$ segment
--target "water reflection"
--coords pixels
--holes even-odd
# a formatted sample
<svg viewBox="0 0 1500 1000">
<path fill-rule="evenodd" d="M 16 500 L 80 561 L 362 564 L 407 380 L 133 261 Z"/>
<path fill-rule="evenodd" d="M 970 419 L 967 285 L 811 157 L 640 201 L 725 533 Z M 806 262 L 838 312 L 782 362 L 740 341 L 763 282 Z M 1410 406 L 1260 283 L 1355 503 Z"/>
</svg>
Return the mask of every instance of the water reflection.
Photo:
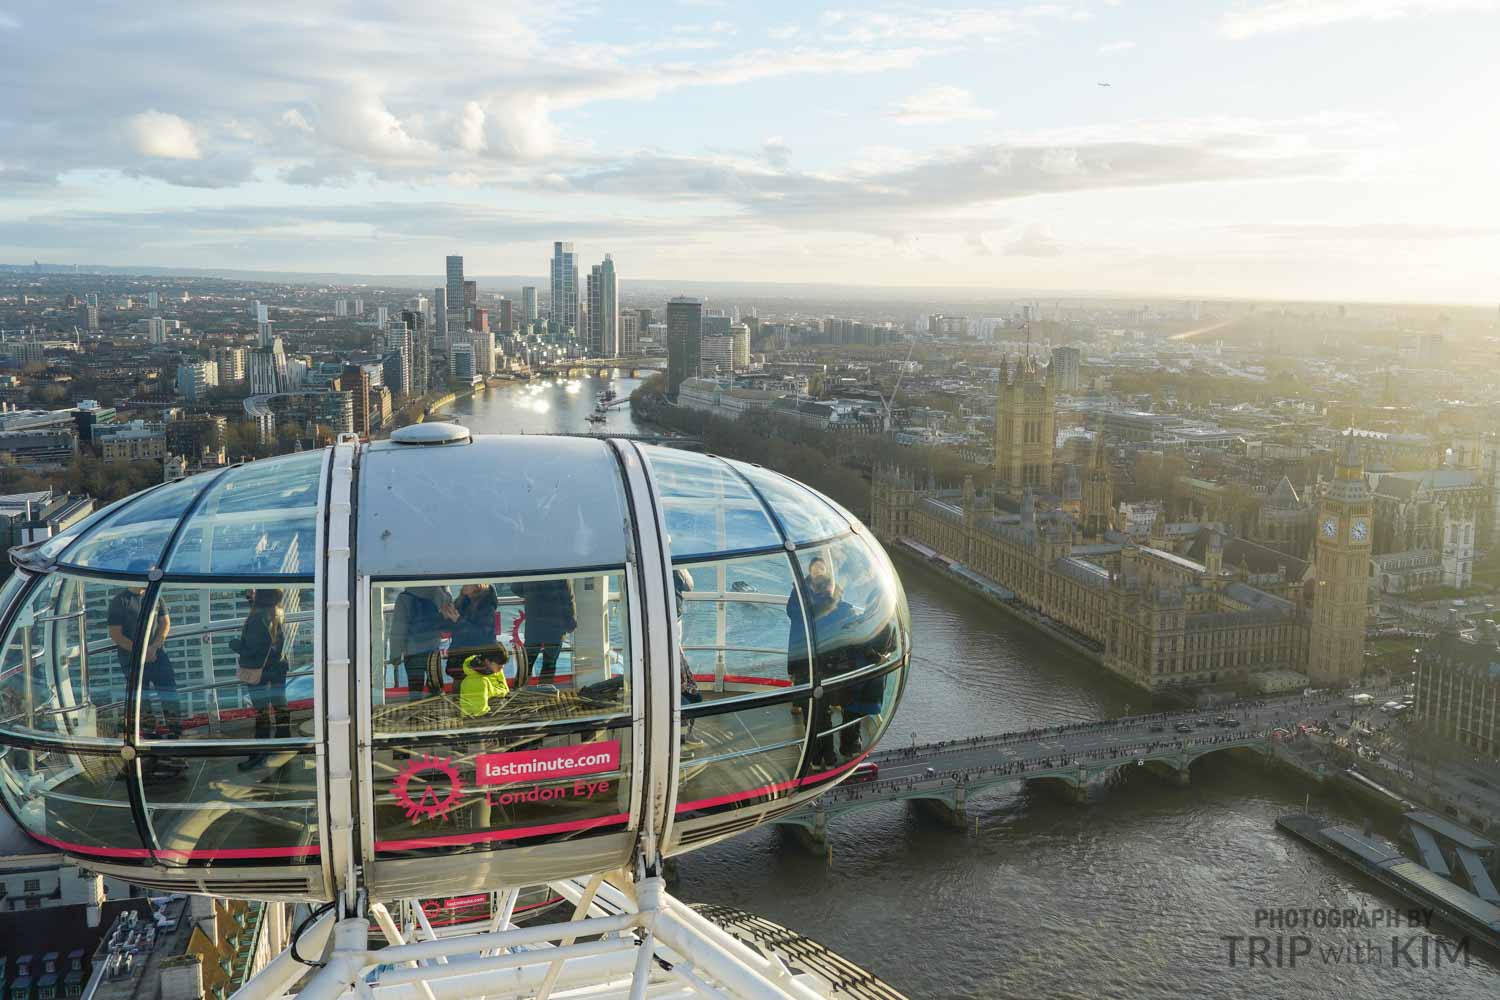
<svg viewBox="0 0 1500 1000">
<path fill-rule="evenodd" d="M 647 432 L 631 416 L 628 398 L 641 383 L 642 379 L 604 374 L 504 383 L 482 390 L 474 396 L 459 400 L 447 412 L 449 417 L 479 433 L 569 433 L 630 434 Z M 588 418 L 595 413 L 606 390 L 612 390 L 616 396 L 602 413 L 603 420 L 591 423 Z"/>
</svg>

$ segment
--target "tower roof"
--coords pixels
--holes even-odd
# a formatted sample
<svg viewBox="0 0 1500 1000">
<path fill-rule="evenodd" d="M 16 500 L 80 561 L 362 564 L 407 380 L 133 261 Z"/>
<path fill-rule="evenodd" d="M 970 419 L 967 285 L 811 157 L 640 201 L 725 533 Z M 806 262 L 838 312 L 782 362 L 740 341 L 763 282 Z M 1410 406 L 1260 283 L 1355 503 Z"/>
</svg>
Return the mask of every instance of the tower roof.
<svg viewBox="0 0 1500 1000">
<path fill-rule="evenodd" d="M 1284 476 L 1267 499 L 1265 506 L 1275 509 L 1296 509 L 1302 505 L 1300 497 L 1288 477 Z"/>
</svg>

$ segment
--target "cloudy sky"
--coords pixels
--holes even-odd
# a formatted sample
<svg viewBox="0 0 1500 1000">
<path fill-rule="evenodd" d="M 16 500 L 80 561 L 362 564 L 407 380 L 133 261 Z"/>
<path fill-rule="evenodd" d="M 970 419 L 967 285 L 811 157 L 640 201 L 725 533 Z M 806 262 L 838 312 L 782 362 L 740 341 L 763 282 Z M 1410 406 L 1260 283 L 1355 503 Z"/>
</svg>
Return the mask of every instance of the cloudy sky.
<svg viewBox="0 0 1500 1000">
<path fill-rule="evenodd" d="M 551 239 L 573 239 L 585 263 L 612 251 L 624 277 L 1120 290 L 1143 294 L 1490 302 L 1500 301 L 1500 0 L 1095 0 L 1031 4 L 686 0 L 627 4 L 598 0 L 150 2 L 146 0 L 0 3 L 0 260 L 439 274 L 442 254 L 461 251 L 478 274 L 542 274 Z"/>
</svg>

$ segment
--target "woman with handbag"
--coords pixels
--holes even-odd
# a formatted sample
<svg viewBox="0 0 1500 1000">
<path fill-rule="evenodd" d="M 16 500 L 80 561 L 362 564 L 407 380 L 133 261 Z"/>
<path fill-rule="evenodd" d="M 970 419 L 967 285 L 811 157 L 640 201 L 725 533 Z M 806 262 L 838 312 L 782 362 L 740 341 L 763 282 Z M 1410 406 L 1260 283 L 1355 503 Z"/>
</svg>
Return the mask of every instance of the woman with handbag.
<svg viewBox="0 0 1500 1000">
<path fill-rule="evenodd" d="M 282 591 L 278 589 L 258 589 L 251 592 L 251 612 L 244 623 L 238 644 L 239 662 L 238 679 L 247 685 L 255 711 L 254 740 L 289 738 L 291 734 L 286 693 L 286 681 L 289 665 L 284 653 L 286 637 L 281 603 Z M 257 752 L 238 764 L 238 770 L 247 771 L 263 765 L 268 757 L 264 752 Z"/>
</svg>

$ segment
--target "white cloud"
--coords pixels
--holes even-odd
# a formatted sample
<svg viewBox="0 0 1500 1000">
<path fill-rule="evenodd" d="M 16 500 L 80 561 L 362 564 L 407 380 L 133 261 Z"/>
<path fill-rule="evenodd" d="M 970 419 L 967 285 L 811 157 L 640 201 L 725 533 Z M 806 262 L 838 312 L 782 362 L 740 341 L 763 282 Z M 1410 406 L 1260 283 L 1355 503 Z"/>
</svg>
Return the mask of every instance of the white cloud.
<svg viewBox="0 0 1500 1000">
<path fill-rule="evenodd" d="M 158 180 L 225 183 L 260 172 L 305 183 L 345 183 L 353 176 L 436 184 L 455 172 L 493 185 L 546 157 L 570 167 L 595 154 L 577 118 L 564 130 L 558 116 L 581 114 L 602 101 L 616 108 L 693 88 L 737 86 L 775 78 L 870 74 L 909 68 L 931 53 L 929 48 L 899 42 L 861 45 L 818 39 L 683 58 L 699 38 L 715 45 L 737 33 L 731 20 L 710 18 L 682 37 L 663 30 L 641 45 L 578 41 L 578 21 L 586 16 L 589 32 L 602 27 L 591 0 L 502 0 L 477 8 L 452 0 L 435 0 L 426 8 L 380 3 L 361 8 L 358 19 L 312 5 L 298 18 L 283 17 L 256 0 L 225 0 L 221 5 L 182 4 L 158 21 L 158 43 L 174 52 L 171 115 L 141 110 L 161 108 L 161 79 L 137 73 L 135 28 L 127 19 L 103 18 L 64 24 L 59 13 L 40 15 L 27 45 L 0 58 L 0 92 L 27 94 L 27 102 L 0 109 L 7 188 L 77 171 L 144 171 L 143 155 Z M 185 159 L 213 161 L 213 170 L 168 170 L 162 164 Z M 97 142 L 97 134 L 117 129 L 122 142 Z M 88 75 L 71 71 L 81 58 L 92 67 Z"/>
<path fill-rule="evenodd" d="M 766 138 L 762 145 L 762 150 L 765 160 L 773 167 L 780 169 L 787 167 L 790 157 L 790 149 L 785 139 L 778 135 Z"/>
<path fill-rule="evenodd" d="M 302 132 L 309 133 L 313 131 L 312 127 L 300 111 L 294 108 L 286 110 L 280 117 L 280 123 Z"/>
<path fill-rule="evenodd" d="M 908 6 L 887 10 L 868 9 L 827 11 L 822 16 L 822 23 L 834 40 L 859 44 L 899 41 L 906 43 L 952 43 L 990 40 L 1013 34 L 1022 28 L 1020 18 L 1013 12 L 1000 9 L 972 8 L 937 10 Z"/>
<path fill-rule="evenodd" d="M 186 160 L 198 160 L 201 156 L 194 129 L 187 121 L 177 115 L 151 109 L 132 116 L 126 122 L 126 131 L 133 149 L 141 155 L 152 158 Z"/>
<path fill-rule="evenodd" d="M 1483 12 L 1500 10 L 1500 0 L 1276 0 L 1238 7 L 1220 17 L 1220 34 L 1233 39 L 1246 39 L 1262 35 L 1314 29 L 1351 21 L 1382 21 L 1405 17 L 1466 12 Z"/>
<path fill-rule="evenodd" d="M 1088 191 L 1336 175 L 1345 165 L 1342 157 L 1251 132 L 1200 131 L 1192 138 L 1184 127 L 1178 141 L 1120 140 L 1048 144 L 990 143 L 946 148 L 921 154 L 897 148 L 862 150 L 850 165 L 840 170 L 809 172 L 794 171 L 763 158 L 683 156 L 644 152 L 603 165 L 554 176 L 547 189 L 680 202 L 708 202 L 731 206 L 747 218 L 788 229 L 871 232 L 889 236 L 928 222 L 945 227 L 983 207 L 1014 199 Z M 1042 234 L 1024 234 L 1018 245 L 1033 253 L 1043 246 Z"/>
<path fill-rule="evenodd" d="M 471 152 L 482 152 L 487 146 L 485 134 L 486 112 L 476 101 L 467 101 L 465 105 L 460 119 L 458 133 L 458 146 Z"/>
<path fill-rule="evenodd" d="M 1060 255 L 1063 251 L 1062 245 L 1053 235 L 1049 227 L 1038 225 L 1029 225 L 1005 245 L 1004 254 L 1011 256 L 1034 257 L 1050 257 Z"/>
<path fill-rule="evenodd" d="M 0 30 L 12 30 L 19 29 L 20 23 L 15 17 L 3 11 L 0 11 Z"/>
<path fill-rule="evenodd" d="M 1098 50 L 1101 54 L 1105 54 L 1128 51 L 1136 48 L 1136 43 L 1132 40 L 1121 40 L 1113 42 L 1106 43 L 1099 46 Z"/>
<path fill-rule="evenodd" d="M 980 120 L 993 117 L 994 111 L 975 105 L 973 93 L 957 86 L 935 86 L 915 94 L 893 105 L 886 113 L 887 117 L 901 124 L 934 124 L 966 120 Z"/>
</svg>

